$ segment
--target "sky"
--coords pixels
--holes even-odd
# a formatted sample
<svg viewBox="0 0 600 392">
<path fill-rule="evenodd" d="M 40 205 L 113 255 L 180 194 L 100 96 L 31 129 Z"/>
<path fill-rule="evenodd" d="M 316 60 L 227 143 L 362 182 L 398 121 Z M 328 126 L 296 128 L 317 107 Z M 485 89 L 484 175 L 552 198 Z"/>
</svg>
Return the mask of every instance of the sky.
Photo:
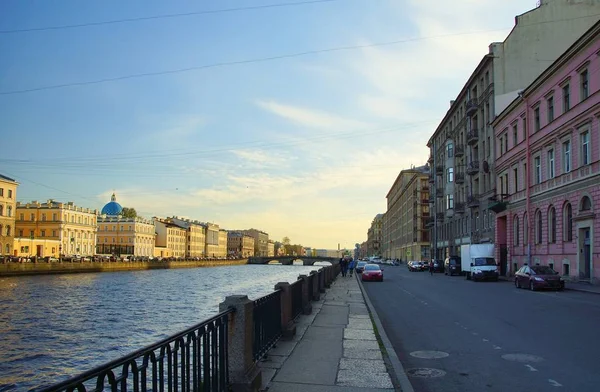
<svg viewBox="0 0 600 392">
<path fill-rule="evenodd" d="M 427 141 L 491 42 L 503 41 L 514 25 L 514 17 L 536 7 L 535 0 L 267 0 L 171 1 L 145 0 L 86 2 L 71 0 L 1 0 L 0 9 L 0 135 L 2 142 L 0 173 L 18 180 L 17 199 L 23 202 L 52 199 L 100 210 L 114 191 L 121 205 L 135 208 L 144 218 L 176 216 L 217 223 L 224 229 L 261 229 L 277 242 L 287 235 L 292 243 L 317 248 L 351 248 L 367 239 L 367 231 L 375 215 L 386 211 L 386 195 L 401 170 L 425 164 L 428 157 Z"/>
</svg>

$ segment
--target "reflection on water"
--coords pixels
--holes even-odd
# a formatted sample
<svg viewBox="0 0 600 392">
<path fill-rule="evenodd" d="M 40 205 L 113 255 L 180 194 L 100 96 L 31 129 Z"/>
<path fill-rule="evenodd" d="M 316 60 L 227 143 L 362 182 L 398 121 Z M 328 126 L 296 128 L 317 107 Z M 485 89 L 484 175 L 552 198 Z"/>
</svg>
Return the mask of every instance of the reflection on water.
<svg viewBox="0 0 600 392">
<path fill-rule="evenodd" d="M 218 312 L 218 305 L 228 295 L 243 294 L 252 299 L 271 293 L 276 282 L 294 282 L 300 274 L 307 274 L 318 267 L 292 266 L 243 265 L 223 267 L 41 276 L 0 278 L 0 392 L 11 390 L 25 390 L 52 383 L 77 374 L 145 346 L 200 322 Z"/>
</svg>

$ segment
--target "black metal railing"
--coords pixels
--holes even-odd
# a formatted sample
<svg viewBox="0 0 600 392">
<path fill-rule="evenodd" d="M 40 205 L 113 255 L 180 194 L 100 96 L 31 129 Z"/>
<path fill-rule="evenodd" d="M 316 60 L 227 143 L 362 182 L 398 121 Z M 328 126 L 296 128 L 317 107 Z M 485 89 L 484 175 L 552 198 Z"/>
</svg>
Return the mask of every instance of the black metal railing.
<svg viewBox="0 0 600 392">
<path fill-rule="evenodd" d="M 314 280 L 312 276 L 313 275 L 308 275 L 308 280 L 307 278 L 308 284 L 308 297 L 311 302 L 312 302 L 314 289 L 313 288 Z"/>
<path fill-rule="evenodd" d="M 253 357 L 255 361 L 260 360 L 277 341 L 281 336 L 282 332 L 281 321 L 281 289 L 253 301 L 254 302 L 254 309 L 253 314 L 254 326 Z"/>
<path fill-rule="evenodd" d="M 235 310 L 229 310 L 218 314 L 214 317 L 152 345 L 52 386 L 41 389 L 41 392 L 75 391 L 101 391 L 105 390 L 116 391 L 165 391 L 229 391 L 228 352 L 227 340 L 229 315 Z"/>
<path fill-rule="evenodd" d="M 295 319 L 302 313 L 303 309 L 303 302 L 302 298 L 303 292 L 303 280 L 298 280 L 291 285 L 292 305 L 292 318 Z"/>
</svg>

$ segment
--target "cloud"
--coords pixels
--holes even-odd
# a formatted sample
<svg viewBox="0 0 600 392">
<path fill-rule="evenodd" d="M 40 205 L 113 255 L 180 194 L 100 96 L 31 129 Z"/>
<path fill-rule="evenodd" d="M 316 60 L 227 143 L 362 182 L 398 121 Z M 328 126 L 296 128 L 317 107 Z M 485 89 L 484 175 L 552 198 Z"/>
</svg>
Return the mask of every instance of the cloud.
<svg viewBox="0 0 600 392">
<path fill-rule="evenodd" d="M 263 100 L 259 100 L 255 103 L 260 107 L 281 117 L 300 125 L 312 128 L 321 129 L 342 131 L 359 129 L 368 126 L 367 123 L 353 119 L 328 113 L 323 111 L 297 106 L 282 104 L 272 100 L 267 101 Z"/>
</svg>

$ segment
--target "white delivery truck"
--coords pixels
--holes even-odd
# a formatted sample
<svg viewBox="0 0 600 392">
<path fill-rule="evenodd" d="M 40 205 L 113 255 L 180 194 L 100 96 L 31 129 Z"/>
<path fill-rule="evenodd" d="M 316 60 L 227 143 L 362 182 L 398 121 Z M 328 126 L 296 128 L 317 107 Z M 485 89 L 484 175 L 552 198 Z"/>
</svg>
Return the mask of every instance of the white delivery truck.
<svg viewBox="0 0 600 392">
<path fill-rule="evenodd" d="M 466 276 L 467 281 L 471 279 L 475 281 L 482 280 L 492 280 L 497 281 L 499 276 L 498 266 L 495 260 L 494 244 L 473 244 L 469 245 L 461 245 L 461 267 Z"/>
</svg>

